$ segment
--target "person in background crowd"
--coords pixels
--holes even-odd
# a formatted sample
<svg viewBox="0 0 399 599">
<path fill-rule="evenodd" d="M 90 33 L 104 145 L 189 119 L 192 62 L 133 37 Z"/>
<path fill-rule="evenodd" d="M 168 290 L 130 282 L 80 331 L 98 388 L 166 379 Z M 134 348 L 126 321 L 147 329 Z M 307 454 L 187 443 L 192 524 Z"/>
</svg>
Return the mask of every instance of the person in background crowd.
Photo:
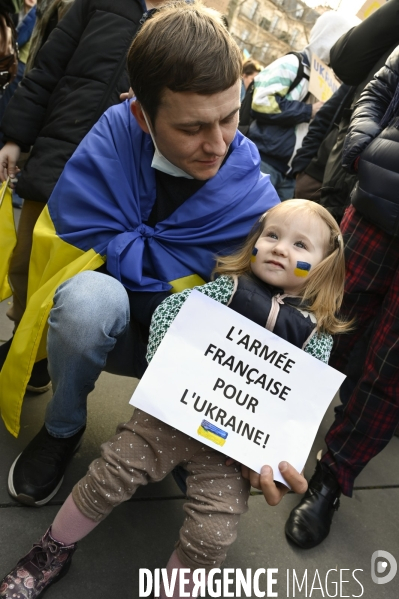
<svg viewBox="0 0 399 599">
<path fill-rule="evenodd" d="M 18 49 L 16 39 L 16 34 L 15 27 L 18 20 L 15 10 L 15 6 L 11 0 L 0 0 L 0 99 L 7 88 L 16 76 L 18 65 Z"/>
<path fill-rule="evenodd" d="M 25 71 L 25 67 L 29 53 L 31 36 L 35 25 L 36 17 L 36 0 L 25 0 L 23 5 L 19 14 L 18 24 L 16 29 L 18 48 L 18 67 L 16 75 L 12 82 L 8 85 L 0 99 L 0 125 L 3 118 L 6 107 L 23 76 Z M 13 194 L 13 206 L 21 209 L 23 200 L 18 196 L 14 189 Z M 0 148 L 4 145 L 3 140 L 3 136 L 0 130 Z"/>
<path fill-rule="evenodd" d="M 257 146 L 261 156 L 261 171 L 270 175 L 271 180 L 281 200 L 292 198 L 294 194 L 295 182 L 291 172 L 291 163 L 307 132 L 310 120 L 314 118 L 323 103 L 309 101 L 308 89 L 311 57 L 313 53 L 326 63 L 330 61 L 329 54 L 331 46 L 353 25 L 354 21 L 339 13 L 328 11 L 319 17 L 311 30 L 309 43 L 301 53 L 292 52 L 278 59 L 264 69 L 255 77 L 252 110 L 253 121 L 250 126 L 247 135 Z"/>
<path fill-rule="evenodd" d="M 251 84 L 255 77 L 262 69 L 258 63 L 252 59 L 247 59 L 243 64 L 242 76 L 241 97 L 241 101 L 243 100 L 250 84 Z"/>
<path fill-rule="evenodd" d="M 292 163 L 292 174 L 295 178 L 295 197 L 307 199 L 320 203 L 322 183 L 326 164 L 338 136 L 338 126 L 345 108 L 350 105 L 353 94 L 353 88 L 343 84 L 321 108 L 311 122 L 307 134 L 304 139 L 301 147 L 297 152 Z"/>
<path fill-rule="evenodd" d="M 19 23 L 20 23 L 30 10 L 35 6 L 36 6 L 37 0 L 24 0 L 23 4 L 20 11 L 19 18 Z"/>
<path fill-rule="evenodd" d="M 30 42 L 30 48 L 25 70 L 27 74 L 34 66 L 38 53 L 59 21 L 64 17 L 73 4 L 74 0 L 37 0 L 36 21 Z"/>
<path fill-rule="evenodd" d="M 22 152 L 32 151 L 19 176 L 16 191 L 24 200 L 18 227 L 17 242 L 9 268 L 9 279 L 13 292 L 13 302 L 7 314 L 17 328 L 26 307 L 28 272 L 34 226 L 66 163 L 82 139 L 108 107 L 120 102 L 119 94 L 129 89 L 126 65 L 126 54 L 132 39 L 137 31 L 144 10 L 140 0 L 123 1 L 77 0 L 72 3 L 64 0 L 44 4 L 45 11 L 41 15 L 36 33 L 32 37 L 31 57 L 28 62 L 28 70 L 8 105 L 1 124 L 5 145 L 0 151 L 0 180 L 14 179 L 19 171 L 17 164 Z M 45 359 L 35 364 L 28 389 L 40 393 L 47 390 L 51 384 Z M 4 365 L 13 338 L 0 346 L 0 368 Z M 148 6 L 159 4 L 162 0 L 154 0 Z M 49 31 L 53 31 L 44 45 L 43 42 Z"/>
<path fill-rule="evenodd" d="M 350 195 L 356 183 L 357 173 L 342 168 L 342 154 L 345 140 L 354 107 L 366 85 L 371 81 L 377 71 L 384 66 L 387 58 L 399 43 L 399 0 L 390 0 L 360 24 L 341 37 L 331 50 L 330 57 L 330 63 L 336 74 L 345 84 L 351 86 L 353 90 L 351 105 L 344 108 L 338 129 L 336 142 L 332 148 L 325 167 L 322 184 L 320 202 L 333 216 L 340 223 L 346 209 L 350 203 Z M 349 382 L 345 380 L 344 387 Z"/>
<path fill-rule="evenodd" d="M 348 171 L 357 172 L 358 181 L 351 195 L 352 204 L 345 212 L 341 227 L 344 236 L 347 273 L 342 311 L 344 316 L 356 319 L 354 331 L 336 340 L 330 364 L 349 375 L 340 390 L 342 406 L 336 410 L 335 419 L 326 436 L 327 451 L 317 465 L 315 473 L 309 482 L 309 490 L 297 507 L 292 510 L 285 528 L 286 536 L 302 548 L 311 548 L 322 542 L 329 533 L 333 516 L 339 505 L 340 493 L 351 496 L 355 479 L 372 458 L 384 448 L 394 434 L 399 422 L 399 357 L 398 353 L 399 319 L 398 287 L 399 283 L 399 249 L 398 238 L 399 208 L 396 189 L 399 176 L 399 140 L 396 126 L 399 115 L 399 46 L 388 57 L 385 67 L 379 69 L 364 90 L 354 109 L 344 146 L 343 165 Z M 399 21 L 399 1 L 391 0 L 340 40 L 332 51 L 333 69 L 348 83 L 356 85 L 370 68 L 370 62 L 378 60 L 392 43 L 397 44 Z"/>
</svg>

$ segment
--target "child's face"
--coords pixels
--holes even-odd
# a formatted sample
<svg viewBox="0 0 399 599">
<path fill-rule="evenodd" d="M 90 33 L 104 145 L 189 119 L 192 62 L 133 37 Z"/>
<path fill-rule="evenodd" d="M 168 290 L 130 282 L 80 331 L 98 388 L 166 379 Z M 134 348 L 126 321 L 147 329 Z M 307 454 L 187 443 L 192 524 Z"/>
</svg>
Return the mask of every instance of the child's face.
<svg viewBox="0 0 399 599">
<path fill-rule="evenodd" d="M 311 216 L 306 213 L 300 214 L 296 211 L 293 215 L 281 214 L 276 214 L 266 217 L 265 227 L 255 246 L 255 250 L 251 260 L 251 268 L 253 273 L 264 282 L 283 289 L 285 293 L 292 295 L 298 295 L 303 287 L 310 270 L 319 264 L 325 256 L 330 234 L 327 224 L 316 216 Z"/>
</svg>

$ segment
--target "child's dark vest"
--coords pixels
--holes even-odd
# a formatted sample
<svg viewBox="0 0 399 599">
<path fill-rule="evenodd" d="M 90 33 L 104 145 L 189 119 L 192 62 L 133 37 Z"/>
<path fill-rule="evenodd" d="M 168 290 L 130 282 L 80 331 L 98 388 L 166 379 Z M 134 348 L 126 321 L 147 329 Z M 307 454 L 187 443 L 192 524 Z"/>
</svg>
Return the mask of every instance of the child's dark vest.
<svg viewBox="0 0 399 599">
<path fill-rule="evenodd" d="M 300 298 L 283 294 L 280 289 L 268 285 L 254 277 L 245 275 L 239 277 L 237 289 L 229 302 L 229 307 L 256 323 L 296 346 L 302 349 L 315 330 L 316 323 L 312 321 L 310 314 L 303 310 L 298 308 L 302 302 Z"/>
</svg>

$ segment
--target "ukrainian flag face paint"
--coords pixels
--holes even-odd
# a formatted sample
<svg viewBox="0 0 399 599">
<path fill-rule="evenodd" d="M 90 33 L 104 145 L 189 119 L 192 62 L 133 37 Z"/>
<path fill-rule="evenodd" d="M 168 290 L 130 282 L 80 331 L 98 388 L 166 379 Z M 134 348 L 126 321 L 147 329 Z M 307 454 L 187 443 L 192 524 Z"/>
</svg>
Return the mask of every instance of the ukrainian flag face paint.
<svg viewBox="0 0 399 599">
<path fill-rule="evenodd" d="M 298 277 L 307 277 L 311 268 L 311 264 L 301 261 L 297 261 L 297 265 L 295 269 L 294 270 L 294 274 Z"/>
<path fill-rule="evenodd" d="M 309 214 L 296 211 L 291 214 L 283 210 L 281 215 L 277 210 L 267 218 L 264 229 L 256 242 L 256 246 L 252 253 L 250 265 L 252 272 L 261 280 L 282 290 L 289 295 L 300 295 L 307 282 L 308 273 L 313 269 L 323 260 L 330 236 L 330 231 L 327 225 L 319 218 L 309 218 Z"/>
</svg>

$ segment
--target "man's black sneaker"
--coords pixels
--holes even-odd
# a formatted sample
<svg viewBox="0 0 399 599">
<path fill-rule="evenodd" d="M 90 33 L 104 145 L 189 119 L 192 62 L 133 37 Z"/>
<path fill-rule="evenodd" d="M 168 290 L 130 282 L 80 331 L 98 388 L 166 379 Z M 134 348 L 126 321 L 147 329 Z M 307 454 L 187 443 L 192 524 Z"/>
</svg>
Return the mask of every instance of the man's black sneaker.
<svg viewBox="0 0 399 599">
<path fill-rule="evenodd" d="M 34 393 L 45 393 L 51 386 L 51 382 L 47 367 L 47 358 L 35 363 L 33 367 L 30 379 L 27 386 L 27 390 Z M 0 370 L 1 370 L 8 354 L 13 338 L 13 337 L 0 346 Z"/>
<path fill-rule="evenodd" d="M 51 436 L 44 426 L 12 464 L 8 479 L 8 490 L 10 495 L 19 502 L 31 506 L 42 506 L 49 502 L 58 491 L 62 483 L 67 465 L 80 445 L 85 427 L 73 436 L 68 438 L 58 438 Z"/>
</svg>

